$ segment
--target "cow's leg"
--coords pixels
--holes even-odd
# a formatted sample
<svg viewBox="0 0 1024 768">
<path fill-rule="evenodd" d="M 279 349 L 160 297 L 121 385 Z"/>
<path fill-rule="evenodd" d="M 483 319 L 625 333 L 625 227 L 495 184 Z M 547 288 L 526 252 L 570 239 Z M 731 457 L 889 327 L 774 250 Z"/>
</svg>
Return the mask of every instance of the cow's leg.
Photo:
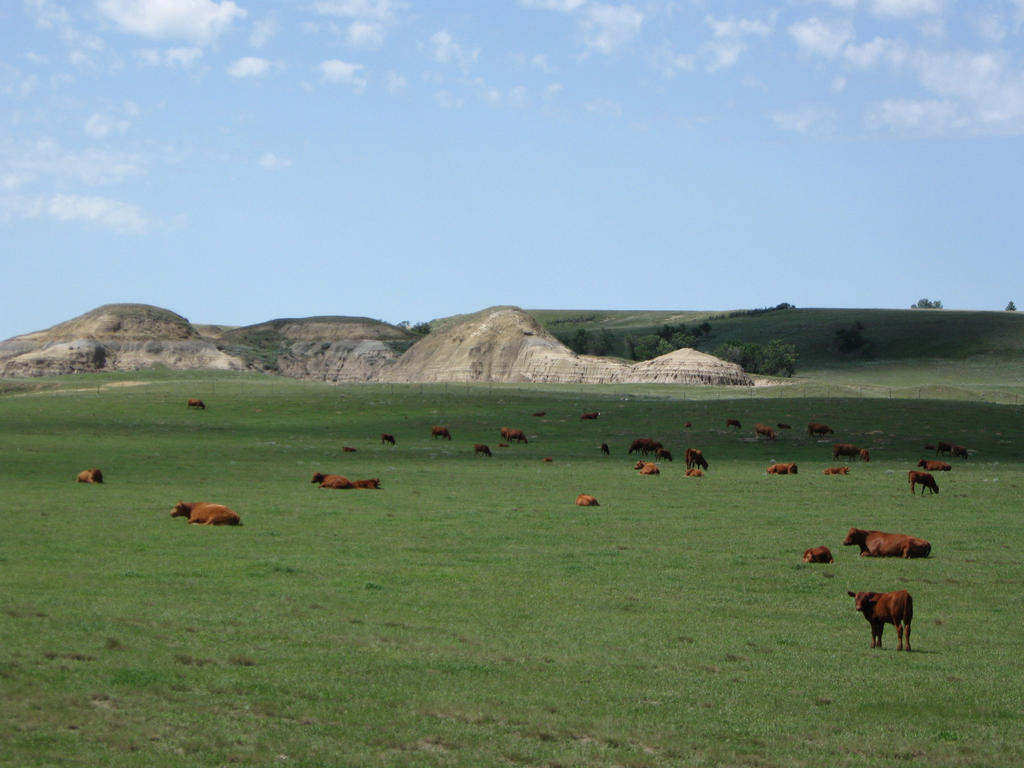
<svg viewBox="0 0 1024 768">
<path fill-rule="evenodd" d="M 885 624 L 878 622 L 872 622 L 872 648 L 876 647 L 880 649 L 882 648 L 882 632 Z"/>
<path fill-rule="evenodd" d="M 904 628 L 903 625 L 898 622 L 894 622 L 898 638 L 898 644 L 897 651 L 903 651 Z"/>
</svg>

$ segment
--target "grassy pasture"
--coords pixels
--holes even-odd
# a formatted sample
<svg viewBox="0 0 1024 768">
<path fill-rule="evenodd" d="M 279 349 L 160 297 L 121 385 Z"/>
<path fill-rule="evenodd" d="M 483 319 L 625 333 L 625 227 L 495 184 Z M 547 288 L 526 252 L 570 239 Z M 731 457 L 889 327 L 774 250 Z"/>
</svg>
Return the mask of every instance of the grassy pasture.
<svg viewBox="0 0 1024 768">
<path fill-rule="evenodd" d="M 55 389 L 0 397 L 0 764 L 23 766 L 357 765 L 362 766 L 892 766 L 1009 766 L 1024 763 L 1023 595 L 1024 417 L 1019 407 L 947 400 L 820 397 L 718 398 L 713 391 L 653 388 L 628 396 L 601 389 L 482 387 L 332 387 L 268 377 L 156 373 L 59 379 Z M 845 591 L 907 589 L 915 596 L 914 653 L 897 654 L 891 625 L 882 651 L 869 650 L 870 630 Z M 850 525 L 916 534 L 934 544 L 928 560 L 871 560 L 839 545 Z M 973 455 L 939 476 L 939 496 L 911 497 L 905 473 L 938 438 L 963 443 Z M 823 477 L 833 440 L 810 440 L 802 429 L 810 419 L 830 423 L 837 439 L 870 448 L 873 458 L 844 477 Z M 177 499 L 226 502 L 243 516 L 241 528 L 199 528 L 167 515 Z M 625 448 L 637 435 L 660 438 L 678 457 L 656 477 L 639 477 Z M 316 470 L 383 479 L 380 491 L 321 491 L 308 481 Z M 702 447 L 711 465 L 707 478 L 686 479 L 681 458 L 686 446 Z M 756 421 L 794 425 L 774 443 L 752 439 Z M 802 550 L 824 543 L 833 550 L 835 565 L 803 565 Z M 498 450 L 500 426 L 523 428 L 531 443 Z M 799 462 L 799 476 L 767 477 L 763 468 L 773 460 Z M 93 465 L 104 469 L 104 486 L 74 484 L 75 473 Z M 597 495 L 600 508 L 574 507 L 579 491 Z M 432 440 L 432 424 L 449 425 L 453 442 Z M 490 444 L 494 458 L 473 456 L 474 442 Z M 186 397 L 203 397 L 206 412 L 185 409 Z M 382 430 L 396 435 L 395 448 L 379 445 Z M 583 410 L 601 410 L 598 421 L 579 421 Z M 727 416 L 743 421 L 741 432 L 724 428 Z"/>
</svg>

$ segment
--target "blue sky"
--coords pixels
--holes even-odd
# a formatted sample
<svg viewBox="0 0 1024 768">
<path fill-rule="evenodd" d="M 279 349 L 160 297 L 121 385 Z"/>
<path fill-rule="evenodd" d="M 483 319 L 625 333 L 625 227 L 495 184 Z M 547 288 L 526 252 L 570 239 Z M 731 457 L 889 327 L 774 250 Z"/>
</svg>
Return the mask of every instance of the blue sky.
<svg viewBox="0 0 1024 768">
<path fill-rule="evenodd" d="M 0 252 L 4 261 L 0 339 L 47 327 L 108 302 L 143 302 L 171 309 L 198 323 L 248 324 L 279 317 L 350 315 L 415 322 L 507 303 L 532 308 L 723 310 L 791 303 L 801 307 L 905 307 L 925 296 L 952 308 L 1002 310 L 1010 299 L 1024 303 L 1024 0 L 630 0 L 508 0 L 504 2 L 393 0 L 10 0 L 0 5 Z"/>
</svg>

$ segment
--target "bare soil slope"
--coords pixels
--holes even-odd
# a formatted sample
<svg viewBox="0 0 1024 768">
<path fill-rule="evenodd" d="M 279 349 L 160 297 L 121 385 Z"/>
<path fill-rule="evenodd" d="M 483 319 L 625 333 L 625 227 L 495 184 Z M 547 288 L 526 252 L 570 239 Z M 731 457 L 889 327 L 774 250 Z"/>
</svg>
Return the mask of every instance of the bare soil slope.
<svg viewBox="0 0 1024 768">
<path fill-rule="evenodd" d="M 382 370 L 382 380 L 398 382 L 437 382 L 444 381 L 574 383 L 614 383 L 647 382 L 751 385 L 753 381 L 737 366 L 693 350 L 680 350 L 651 361 L 633 365 L 620 360 L 575 354 L 548 332 L 530 315 L 515 307 L 496 307 L 471 315 L 430 334 L 407 351 L 394 365 Z"/>
</svg>

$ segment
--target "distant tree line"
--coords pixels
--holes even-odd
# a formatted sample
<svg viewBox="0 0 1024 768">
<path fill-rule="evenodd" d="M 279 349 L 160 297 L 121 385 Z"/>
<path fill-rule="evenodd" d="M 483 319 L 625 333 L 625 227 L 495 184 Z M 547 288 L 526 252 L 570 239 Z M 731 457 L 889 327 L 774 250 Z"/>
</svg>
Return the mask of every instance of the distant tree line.
<svg viewBox="0 0 1024 768">
<path fill-rule="evenodd" d="M 942 309 L 943 305 L 941 300 L 931 300 L 927 298 L 923 298 L 911 305 L 911 308 L 922 309 Z"/>
<path fill-rule="evenodd" d="M 715 350 L 714 355 L 729 362 L 737 363 L 748 373 L 790 377 L 795 373 L 798 356 L 795 346 L 776 338 L 766 346 L 753 343 L 744 343 L 737 341 L 727 341 Z"/>
</svg>

